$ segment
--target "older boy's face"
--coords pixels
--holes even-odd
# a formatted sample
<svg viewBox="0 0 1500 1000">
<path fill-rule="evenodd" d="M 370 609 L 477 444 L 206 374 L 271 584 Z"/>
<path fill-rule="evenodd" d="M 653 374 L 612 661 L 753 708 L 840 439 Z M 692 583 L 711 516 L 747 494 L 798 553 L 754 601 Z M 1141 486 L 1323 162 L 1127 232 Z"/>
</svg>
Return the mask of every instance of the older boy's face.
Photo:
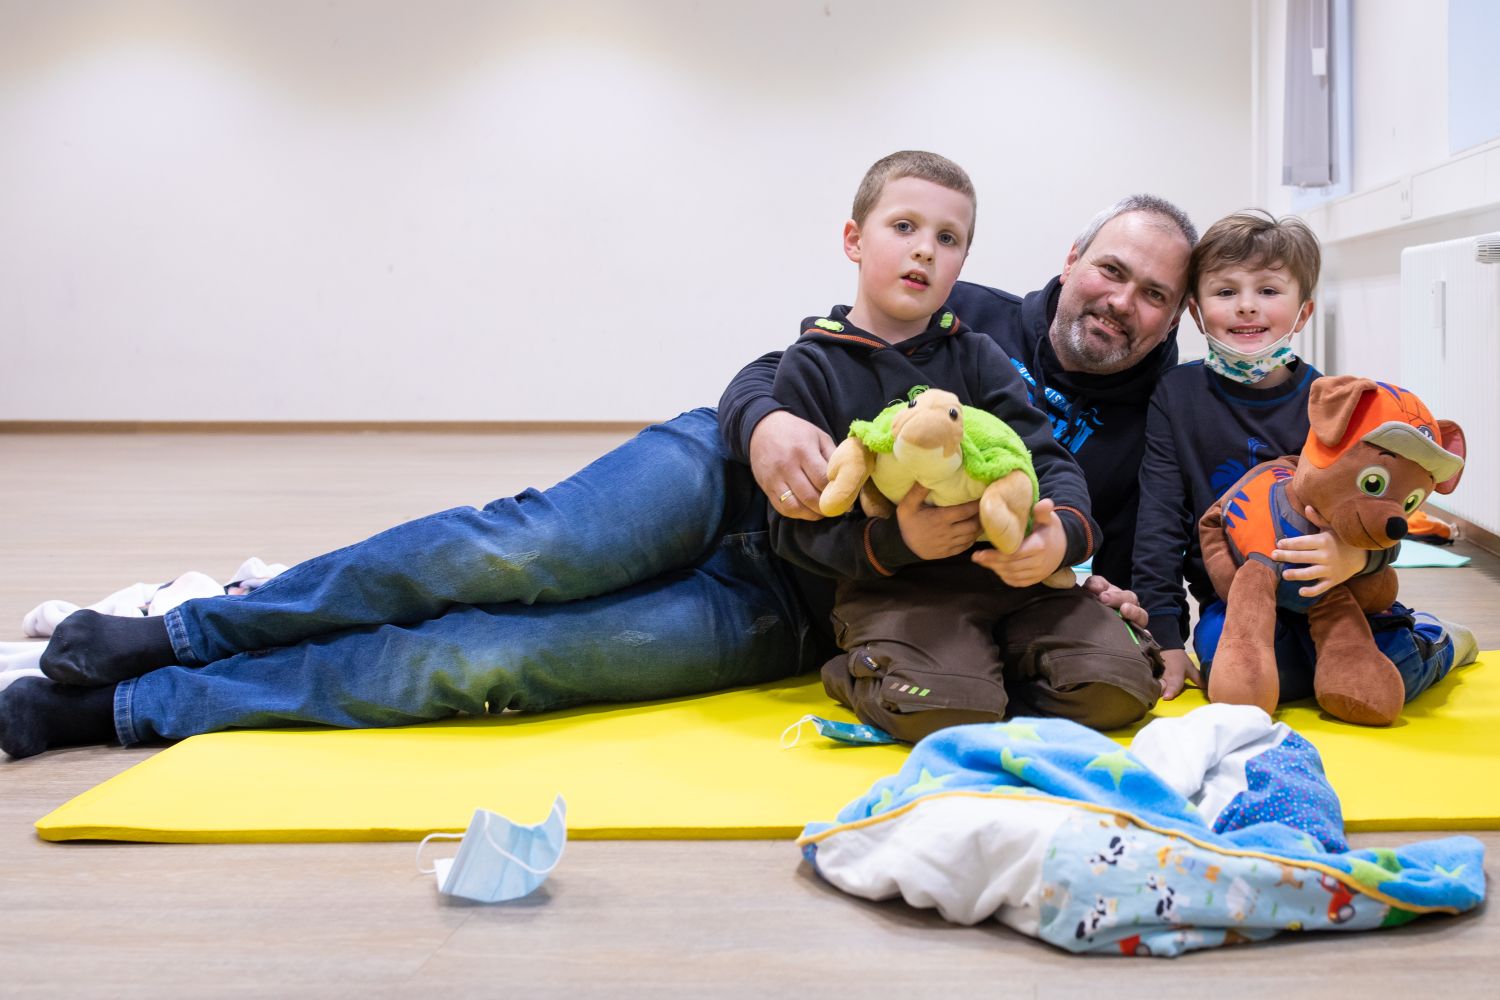
<svg viewBox="0 0 1500 1000">
<path fill-rule="evenodd" d="M 845 253 L 860 266 L 859 287 L 853 319 L 862 325 L 879 326 L 881 321 L 923 325 L 944 305 L 966 259 L 974 206 L 970 197 L 932 182 L 911 176 L 889 181 L 862 225 L 845 224 Z"/>
<path fill-rule="evenodd" d="M 1140 211 L 1117 216 L 1103 226 L 1085 252 L 1071 251 L 1062 274 L 1062 290 L 1049 336 L 1064 370 L 1098 374 L 1120 372 L 1138 363 L 1165 339 L 1181 314 L 1190 248 L 1182 234 L 1164 219 Z"/>
</svg>

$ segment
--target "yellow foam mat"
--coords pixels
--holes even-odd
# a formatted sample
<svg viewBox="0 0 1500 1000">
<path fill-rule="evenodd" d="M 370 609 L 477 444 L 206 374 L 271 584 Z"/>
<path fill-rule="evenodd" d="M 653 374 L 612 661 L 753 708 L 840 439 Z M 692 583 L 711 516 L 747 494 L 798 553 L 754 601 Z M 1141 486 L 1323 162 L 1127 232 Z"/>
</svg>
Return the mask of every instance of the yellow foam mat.
<svg viewBox="0 0 1500 1000">
<path fill-rule="evenodd" d="M 797 746 L 781 749 L 780 733 L 807 712 L 849 720 L 812 677 L 697 698 L 548 714 L 465 720 L 393 729 L 240 731 L 199 736 L 177 744 L 61 806 L 35 824 L 41 838 L 174 842 L 415 840 L 434 830 L 462 831 L 476 807 L 491 808 L 523 823 L 541 821 L 559 791 L 568 801 L 569 836 L 581 839 L 721 839 L 793 837 L 808 820 L 825 819 L 904 761 L 904 748 L 836 746 L 806 727 Z M 1493 774 L 1500 757 L 1500 652 L 1490 652 L 1411 703 L 1398 725 L 1382 731 L 1351 726 L 1324 717 L 1311 703 L 1288 706 L 1277 715 L 1319 747 L 1351 830 L 1500 829 L 1500 783 Z M 1201 693 L 1191 690 L 1156 713 L 1177 716 L 1204 702 Z M 1111 734 L 1126 742 L 1134 730 Z"/>
</svg>

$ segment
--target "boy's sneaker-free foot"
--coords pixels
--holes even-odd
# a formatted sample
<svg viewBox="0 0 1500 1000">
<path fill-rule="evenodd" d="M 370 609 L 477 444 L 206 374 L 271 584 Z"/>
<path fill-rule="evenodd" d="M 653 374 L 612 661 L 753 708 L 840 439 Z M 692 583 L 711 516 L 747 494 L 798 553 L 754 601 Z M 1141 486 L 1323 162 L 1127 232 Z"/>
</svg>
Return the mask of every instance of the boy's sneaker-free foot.
<svg viewBox="0 0 1500 1000">
<path fill-rule="evenodd" d="M 1458 667 L 1467 665 L 1477 661 L 1478 647 L 1477 641 L 1472 631 L 1459 623 L 1444 620 L 1428 612 L 1415 612 L 1413 616 L 1418 630 L 1429 634 L 1436 629 L 1439 640 L 1443 634 L 1448 636 L 1452 642 L 1454 656 L 1452 666 Z"/>
</svg>

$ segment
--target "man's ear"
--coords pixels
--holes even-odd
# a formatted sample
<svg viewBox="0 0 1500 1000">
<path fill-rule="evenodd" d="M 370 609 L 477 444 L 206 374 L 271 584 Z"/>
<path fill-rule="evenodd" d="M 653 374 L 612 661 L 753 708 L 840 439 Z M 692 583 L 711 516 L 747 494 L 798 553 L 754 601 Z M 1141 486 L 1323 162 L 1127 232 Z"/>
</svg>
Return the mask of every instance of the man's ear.
<svg viewBox="0 0 1500 1000">
<path fill-rule="evenodd" d="M 1315 301 L 1312 299 L 1307 299 L 1303 304 L 1300 310 L 1296 321 L 1292 329 L 1293 334 L 1300 333 L 1315 311 Z"/>
<path fill-rule="evenodd" d="M 1079 259 L 1081 255 L 1076 242 L 1071 246 L 1058 281 L 1065 284 L 1070 275 L 1072 269 Z"/>
<path fill-rule="evenodd" d="M 843 234 L 843 245 L 846 256 L 853 262 L 860 263 L 862 254 L 860 225 L 855 221 L 851 219 L 846 221 Z"/>
<path fill-rule="evenodd" d="M 1351 376 L 1325 376 L 1314 381 L 1309 392 L 1309 415 L 1312 432 L 1323 446 L 1330 449 L 1335 448 L 1343 438 L 1350 420 L 1364 393 L 1378 388 L 1375 382 L 1367 378 Z"/>
<path fill-rule="evenodd" d="M 1185 296 L 1178 308 L 1176 321 L 1179 325 L 1184 312 L 1188 313 L 1201 333 L 1206 337 L 1206 330 L 1205 325 L 1201 318 L 1201 308 L 1194 295 L 1190 293 Z"/>
</svg>

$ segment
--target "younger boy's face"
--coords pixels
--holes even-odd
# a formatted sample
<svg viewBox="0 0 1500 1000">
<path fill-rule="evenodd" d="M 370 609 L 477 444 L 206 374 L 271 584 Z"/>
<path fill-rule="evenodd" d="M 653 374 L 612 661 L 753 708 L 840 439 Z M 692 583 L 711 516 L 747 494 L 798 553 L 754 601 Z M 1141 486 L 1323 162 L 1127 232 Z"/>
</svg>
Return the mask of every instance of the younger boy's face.
<svg viewBox="0 0 1500 1000">
<path fill-rule="evenodd" d="M 844 243 L 846 255 L 860 266 L 854 321 L 871 328 L 887 321 L 905 325 L 924 324 L 945 304 L 967 255 L 975 204 L 967 195 L 920 178 L 904 177 L 888 182 L 862 225 L 851 220 L 845 225 Z"/>
<path fill-rule="evenodd" d="M 1304 301 L 1297 282 L 1285 269 L 1260 266 L 1233 266 L 1206 273 L 1199 278 L 1192 303 L 1196 321 L 1205 335 L 1233 349 L 1250 354 L 1273 344 L 1289 334 L 1300 331 L 1312 314 L 1314 303 L 1310 300 Z"/>
</svg>

